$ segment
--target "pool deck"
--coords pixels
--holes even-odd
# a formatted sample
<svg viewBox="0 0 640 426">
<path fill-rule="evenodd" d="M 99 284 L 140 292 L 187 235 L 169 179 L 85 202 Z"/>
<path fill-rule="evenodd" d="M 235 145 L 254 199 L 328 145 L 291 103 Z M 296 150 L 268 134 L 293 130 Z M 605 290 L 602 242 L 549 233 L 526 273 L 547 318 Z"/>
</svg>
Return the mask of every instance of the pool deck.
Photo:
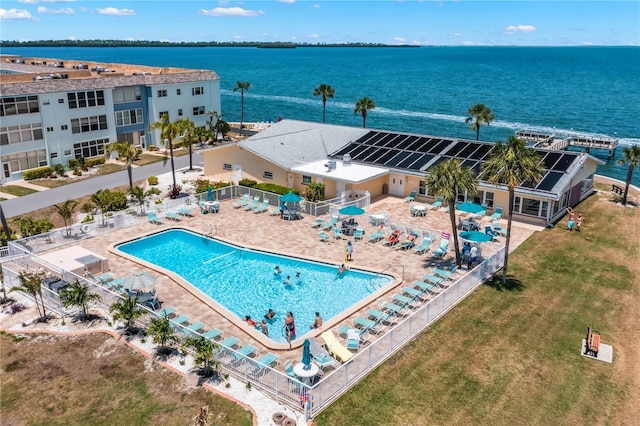
<svg viewBox="0 0 640 426">
<path fill-rule="evenodd" d="M 393 287 L 380 290 L 357 306 L 354 311 L 345 318 L 337 318 L 324 324 L 319 330 L 314 330 L 312 336 L 318 336 L 328 329 L 333 329 L 337 337 L 337 326 L 351 323 L 351 319 L 360 314 L 366 317 L 365 311 L 389 299 L 389 295 L 414 281 L 419 280 L 434 267 L 442 267 L 455 261 L 453 241 L 444 259 L 434 259 L 430 251 L 438 246 L 440 239 L 435 239 L 427 253 L 420 255 L 411 250 L 405 251 L 387 247 L 382 242 L 369 243 L 367 237 L 378 229 L 369 223 L 368 215 L 383 212 L 387 213 L 390 222 L 437 234 L 450 229 L 449 213 L 439 210 L 430 210 L 425 217 L 414 217 L 410 215 L 408 203 L 399 198 L 388 196 L 382 196 L 373 201 L 366 214 L 355 218 L 365 230 L 364 239 L 355 241 L 352 236 L 323 243 L 318 236 L 318 229 L 313 227 L 314 217 L 306 215 L 301 220 L 283 221 L 277 216 L 270 216 L 267 212 L 258 214 L 232 208 L 233 201 L 222 201 L 219 213 L 202 215 L 194 206 L 194 217 L 186 217 L 174 222 L 166 219 L 159 225 L 145 223 L 81 241 L 82 247 L 108 259 L 111 272 L 118 276 L 124 276 L 144 267 L 130 259 L 114 253 L 112 248 L 114 244 L 136 238 L 142 235 L 174 227 L 189 229 L 199 233 L 208 234 L 213 224 L 215 237 L 235 244 L 297 257 L 314 259 L 339 265 L 344 262 L 345 245 L 347 240 L 354 241 L 353 261 L 348 263 L 350 267 L 378 272 L 383 270 L 399 278 L 398 283 Z M 226 311 L 198 292 L 187 288 L 179 277 L 149 270 L 156 278 L 157 293 L 163 307 L 174 306 L 179 313 L 190 317 L 189 323 L 201 322 L 206 325 L 206 329 L 217 328 L 223 331 L 225 337 L 234 336 L 239 338 L 241 345 L 251 344 L 259 347 L 258 356 L 268 352 L 278 355 L 280 366 L 289 359 L 295 362 L 301 359 L 303 338 L 296 340 L 291 351 L 287 345 L 277 344 L 267 339 L 259 332 L 231 314 L 231 321 L 225 317 Z M 519 223 L 513 223 L 510 250 L 514 249 L 533 233 L 541 228 Z M 481 245 L 482 255 L 488 257 L 503 245 L 504 237 L 499 242 L 485 243 Z M 308 324 L 296 324 L 300 337 L 308 328 Z M 295 307 L 278 307 L 278 310 L 291 310 L 295 313 Z M 458 274 L 462 276 L 467 271 L 464 267 Z M 506 220 L 502 219 L 501 224 L 506 227 Z M 322 219 L 329 220 L 328 214 Z M 166 253 L 171 256 L 180 254 Z"/>
</svg>

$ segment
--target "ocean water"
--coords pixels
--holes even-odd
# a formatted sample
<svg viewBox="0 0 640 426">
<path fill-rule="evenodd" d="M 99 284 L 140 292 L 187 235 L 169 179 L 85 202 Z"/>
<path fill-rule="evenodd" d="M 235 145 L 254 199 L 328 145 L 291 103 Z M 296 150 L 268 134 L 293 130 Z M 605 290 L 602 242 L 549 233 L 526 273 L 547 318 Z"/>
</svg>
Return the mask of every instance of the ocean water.
<svg viewBox="0 0 640 426">
<path fill-rule="evenodd" d="M 335 89 L 335 98 L 327 100 L 326 123 L 361 127 L 362 117 L 353 113 L 355 101 L 365 96 L 375 100 L 376 108 L 367 115 L 367 128 L 474 139 L 475 135 L 464 122 L 467 109 L 477 103 L 483 103 L 492 109 L 496 118 L 489 127 L 483 125 L 479 139 L 487 141 L 505 140 L 517 130 L 525 128 L 564 134 L 574 132 L 618 137 L 622 146 L 617 149 L 615 158 L 599 168 L 597 173 L 625 181 L 627 167 L 617 165 L 623 146 L 640 143 L 640 47 L 445 47 L 401 48 L 308 48 L 286 49 L 228 48 L 3 48 L 1 53 L 67 59 L 209 69 L 216 71 L 221 78 L 222 117 L 228 121 L 240 121 L 240 94 L 232 91 L 236 81 L 251 82 L 250 92 L 245 93 L 245 121 L 268 121 L 280 117 L 311 121 L 322 121 L 322 103 L 320 98 L 312 96 L 313 89 L 324 82 Z M 592 151 L 594 155 L 606 161 L 606 152 Z M 636 171 L 633 182 L 640 187 L 640 171 Z"/>
</svg>

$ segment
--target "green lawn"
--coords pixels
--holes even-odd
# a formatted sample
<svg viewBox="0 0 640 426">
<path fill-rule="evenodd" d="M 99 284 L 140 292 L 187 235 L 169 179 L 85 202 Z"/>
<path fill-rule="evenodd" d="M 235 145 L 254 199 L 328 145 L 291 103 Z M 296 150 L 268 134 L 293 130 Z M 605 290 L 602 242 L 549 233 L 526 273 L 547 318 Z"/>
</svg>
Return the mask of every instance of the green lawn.
<svg viewBox="0 0 640 426">
<path fill-rule="evenodd" d="M 141 154 L 138 159 L 133 164 L 137 166 L 141 166 L 161 161 L 163 161 L 163 157 L 159 155 L 149 154 Z"/>
<path fill-rule="evenodd" d="M 639 391 L 637 342 L 640 337 L 637 302 L 640 291 L 638 268 L 639 248 L 639 212 L 613 205 L 604 197 L 593 196 L 575 209 L 585 216 L 585 225 L 581 233 L 566 232 L 566 221 L 553 228 L 535 234 L 511 255 L 509 267 L 510 282 L 506 287 L 493 283 L 483 286 L 428 331 L 379 368 L 315 419 L 315 425 L 440 424 L 480 424 L 503 425 L 537 424 L 630 424 L 637 421 Z M 602 341 L 615 347 L 613 365 L 580 357 L 580 345 L 589 324 L 602 333 Z"/>
<path fill-rule="evenodd" d="M 34 193 L 39 191 L 28 188 L 16 185 L 2 185 L 4 186 L 0 187 L 2 192 L 16 196 L 22 196 Z"/>
</svg>

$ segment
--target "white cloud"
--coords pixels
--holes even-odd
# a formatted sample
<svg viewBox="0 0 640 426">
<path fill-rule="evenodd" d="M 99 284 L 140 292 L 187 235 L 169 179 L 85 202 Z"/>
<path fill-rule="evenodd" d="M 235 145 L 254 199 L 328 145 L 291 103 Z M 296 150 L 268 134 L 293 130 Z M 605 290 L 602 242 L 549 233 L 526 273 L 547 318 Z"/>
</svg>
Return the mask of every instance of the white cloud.
<svg viewBox="0 0 640 426">
<path fill-rule="evenodd" d="M 318 34 L 310 34 L 306 37 L 313 39 L 319 39 L 320 37 L 320 35 Z"/>
<path fill-rule="evenodd" d="M 229 3 L 229 1 L 227 0 L 220 0 L 218 3 L 219 5 L 224 6 L 228 5 Z"/>
<path fill-rule="evenodd" d="M 45 14 L 73 14 L 75 13 L 73 9 L 71 8 L 51 9 L 44 7 L 41 6 L 37 8 L 38 13 Z"/>
<path fill-rule="evenodd" d="M 74 36 L 69 36 L 68 35 L 67 40 L 74 41 L 76 40 L 76 37 Z"/>
<path fill-rule="evenodd" d="M 313 4 L 312 7 L 318 9 L 321 7 L 320 4 Z"/>
<path fill-rule="evenodd" d="M 394 41 L 398 42 L 399 43 L 406 43 L 407 40 L 405 38 L 401 37 L 394 37 Z"/>
<path fill-rule="evenodd" d="M 296 0 L 278 0 L 278 2 L 283 3 L 293 4 L 296 3 Z"/>
<path fill-rule="evenodd" d="M 105 8 L 99 8 L 97 9 L 98 13 L 105 15 L 118 16 L 131 16 L 136 15 L 135 11 L 130 9 L 120 9 L 112 7 L 109 7 Z"/>
<path fill-rule="evenodd" d="M 26 10 L 11 8 L 13 9 L 0 9 L 0 21 L 17 20 L 38 20 L 33 18 L 31 14 Z"/>
<path fill-rule="evenodd" d="M 536 32 L 537 30 L 535 26 L 531 25 L 521 25 L 513 26 L 515 25 L 511 25 L 507 27 L 506 27 L 504 31 L 506 34 L 525 33 Z"/>
<path fill-rule="evenodd" d="M 462 35 L 463 34 L 459 33 L 455 32 L 457 33 L 453 33 L 453 36 L 456 37 L 461 37 Z"/>
<path fill-rule="evenodd" d="M 36 0 L 18 0 L 18 3 L 29 4 L 36 4 L 40 1 Z"/>
<path fill-rule="evenodd" d="M 208 16 L 233 16 L 250 17 L 254 17 L 265 14 L 265 12 L 261 10 L 248 10 L 238 7 L 222 8 L 218 7 L 213 9 L 208 10 L 204 9 L 200 9 L 197 13 Z"/>
<path fill-rule="evenodd" d="M 74 0 L 18 0 L 19 3 L 28 4 L 49 3 L 71 3 L 76 1 Z"/>
</svg>

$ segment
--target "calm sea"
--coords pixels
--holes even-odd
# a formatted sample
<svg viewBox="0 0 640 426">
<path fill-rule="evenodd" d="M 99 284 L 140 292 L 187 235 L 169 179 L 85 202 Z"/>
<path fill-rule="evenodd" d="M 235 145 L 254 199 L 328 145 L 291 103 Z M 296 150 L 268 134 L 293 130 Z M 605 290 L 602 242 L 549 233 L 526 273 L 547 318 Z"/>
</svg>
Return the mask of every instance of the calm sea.
<svg viewBox="0 0 640 426">
<path fill-rule="evenodd" d="M 215 70 L 221 78 L 222 114 L 227 121 L 240 121 L 240 94 L 231 92 L 237 81 L 248 81 L 252 85 L 245 97 L 245 121 L 269 121 L 278 117 L 321 122 L 322 112 L 321 99 L 312 96 L 313 89 L 323 82 L 335 88 L 335 98 L 327 101 L 327 123 L 355 126 L 362 126 L 361 116 L 352 114 L 356 99 L 366 96 L 374 100 L 377 106 L 367 117 L 367 127 L 388 130 L 474 139 L 475 135 L 464 122 L 467 109 L 477 103 L 483 103 L 492 109 L 496 118 L 490 127 L 482 127 L 480 135 L 482 141 L 506 140 L 516 130 L 526 128 L 560 133 L 577 132 L 619 137 L 621 145 L 640 144 L 640 47 L 424 47 L 420 48 L 313 48 L 281 49 L 233 48 L 3 48 L 1 53 L 68 59 L 194 68 Z M 618 148 L 615 159 L 600 167 L 597 173 L 623 180 L 626 176 L 626 167 L 615 164 L 623 149 Z M 640 170 L 636 170 L 633 182 L 640 187 Z M 591 152 L 598 157 L 606 160 L 606 153 Z"/>
</svg>

